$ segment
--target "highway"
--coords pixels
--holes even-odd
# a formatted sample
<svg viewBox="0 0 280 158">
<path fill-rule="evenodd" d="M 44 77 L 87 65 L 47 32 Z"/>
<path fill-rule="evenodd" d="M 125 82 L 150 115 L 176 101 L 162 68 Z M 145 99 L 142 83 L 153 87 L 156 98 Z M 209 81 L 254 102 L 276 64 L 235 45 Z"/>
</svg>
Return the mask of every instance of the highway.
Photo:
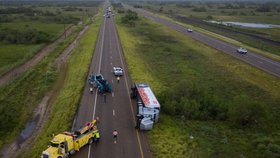
<svg viewBox="0 0 280 158">
<path fill-rule="evenodd" d="M 191 37 L 196 40 L 214 48 L 222 52 L 232 56 L 245 62 L 264 71 L 269 73 L 275 76 L 280 77 L 280 63 L 276 61 L 274 61 L 268 58 L 250 51 L 249 50 L 247 54 L 242 54 L 235 52 L 238 48 L 238 46 L 233 45 L 220 40 L 195 31 L 195 30 L 192 32 L 188 32 L 186 27 L 185 29 L 185 27 L 165 19 L 158 16 L 150 12 L 143 9 L 138 8 L 134 8 L 130 6 L 126 5 L 123 5 L 128 9 L 136 11 L 138 14 L 142 15 L 146 18 L 151 20 L 162 24 L 177 31 L 182 33 L 183 34 Z"/>
<path fill-rule="evenodd" d="M 122 52 L 113 18 L 104 18 L 97 41 L 96 46 L 90 67 L 89 73 L 101 73 L 107 81 L 111 82 L 112 88 L 112 93 L 106 93 L 106 99 L 103 94 L 99 94 L 96 89 L 92 95 L 89 90 L 90 86 L 86 80 L 85 85 L 80 103 L 80 105 L 73 123 L 73 130 L 76 130 L 85 125 L 85 123 L 99 116 L 99 122 L 97 126 L 100 132 L 101 137 L 100 141 L 96 144 L 89 145 L 84 147 L 78 152 L 70 157 L 79 158 L 143 158 L 143 157 L 147 158 L 151 157 L 148 142 L 145 133 L 139 131 L 135 129 L 135 103 L 130 98 L 130 87 L 131 83 Z M 117 79 L 113 74 L 113 66 L 121 66 L 124 70 L 124 76 L 122 76 L 119 83 L 117 83 Z M 112 133 L 115 128 L 118 132 L 118 140 L 116 144 L 114 142 Z"/>
</svg>

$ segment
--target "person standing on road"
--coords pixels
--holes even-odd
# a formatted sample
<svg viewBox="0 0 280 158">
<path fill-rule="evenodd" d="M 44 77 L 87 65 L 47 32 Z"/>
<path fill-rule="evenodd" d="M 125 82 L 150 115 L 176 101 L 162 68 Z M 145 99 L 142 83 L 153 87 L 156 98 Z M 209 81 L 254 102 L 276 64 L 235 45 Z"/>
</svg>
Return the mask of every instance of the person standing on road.
<svg viewBox="0 0 280 158">
<path fill-rule="evenodd" d="M 93 88 L 94 87 L 90 86 L 90 93 L 93 93 Z"/>
<path fill-rule="evenodd" d="M 118 84 L 120 80 L 120 76 L 118 76 L 117 78 L 117 82 Z"/>
<path fill-rule="evenodd" d="M 118 134 L 117 130 L 114 130 L 113 133 L 113 137 L 115 145 L 117 142 L 117 138 Z"/>
<path fill-rule="evenodd" d="M 97 115 L 95 119 L 97 124 L 99 123 L 99 117 Z"/>
<path fill-rule="evenodd" d="M 103 93 L 104 103 L 106 103 L 106 93 Z"/>
</svg>

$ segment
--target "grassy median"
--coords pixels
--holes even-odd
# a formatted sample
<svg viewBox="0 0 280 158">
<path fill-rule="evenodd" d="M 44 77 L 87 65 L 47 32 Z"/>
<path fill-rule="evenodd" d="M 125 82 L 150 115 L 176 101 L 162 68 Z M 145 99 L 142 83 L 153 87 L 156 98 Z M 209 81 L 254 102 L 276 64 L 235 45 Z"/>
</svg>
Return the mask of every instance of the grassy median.
<svg viewBox="0 0 280 158">
<path fill-rule="evenodd" d="M 52 139 L 52 134 L 57 134 L 70 129 L 76 110 L 78 107 L 80 99 L 89 67 L 91 59 L 95 46 L 102 19 L 99 15 L 94 23 L 89 26 L 89 30 L 84 34 L 79 43 L 72 54 L 67 65 L 66 77 L 64 81 L 63 86 L 55 100 L 51 108 L 49 118 L 46 122 L 42 130 L 39 134 L 34 141 L 32 150 L 27 151 L 24 155 L 19 157 L 26 157 L 31 158 L 39 157 L 43 150 L 45 150 L 48 142 Z"/>
<path fill-rule="evenodd" d="M 278 122 L 280 109 L 279 105 L 280 95 L 280 83 L 279 79 L 236 59 L 222 53 L 164 26 L 155 23 L 142 18 L 138 20 L 134 21 L 135 25 L 124 24 L 120 17 L 117 20 L 117 26 L 129 71 L 133 82 L 145 82 L 149 83 L 159 100 L 162 106 L 162 113 L 160 121 L 148 135 L 150 139 L 151 148 L 154 157 L 237 157 L 241 156 L 252 157 L 277 157 L 280 153 L 278 152 L 280 148 L 279 126 Z"/>
</svg>

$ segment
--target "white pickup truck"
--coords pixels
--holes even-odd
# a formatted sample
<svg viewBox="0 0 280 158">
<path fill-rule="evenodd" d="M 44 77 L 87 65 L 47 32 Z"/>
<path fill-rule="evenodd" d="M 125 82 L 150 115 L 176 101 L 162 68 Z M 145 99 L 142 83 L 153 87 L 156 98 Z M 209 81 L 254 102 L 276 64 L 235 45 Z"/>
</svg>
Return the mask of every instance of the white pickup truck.
<svg viewBox="0 0 280 158">
<path fill-rule="evenodd" d="M 115 76 L 122 76 L 123 74 L 123 69 L 120 67 L 113 67 L 113 72 Z"/>
<path fill-rule="evenodd" d="M 244 48 L 241 48 L 241 47 L 237 49 L 237 52 L 242 54 L 246 54 L 247 52 L 248 51 Z"/>
</svg>

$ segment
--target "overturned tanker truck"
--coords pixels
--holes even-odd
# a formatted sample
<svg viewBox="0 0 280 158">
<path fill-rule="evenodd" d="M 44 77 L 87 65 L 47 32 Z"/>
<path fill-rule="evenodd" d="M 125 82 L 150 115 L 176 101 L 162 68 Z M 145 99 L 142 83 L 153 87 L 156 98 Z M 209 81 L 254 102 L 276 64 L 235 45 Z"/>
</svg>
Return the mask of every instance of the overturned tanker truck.
<svg viewBox="0 0 280 158">
<path fill-rule="evenodd" d="M 135 83 L 131 88 L 132 91 L 131 96 L 134 99 L 136 99 L 136 109 L 137 113 L 136 118 L 137 116 L 137 121 L 136 128 L 140 130 L 150 130 L 152 129 L 154 124 L 158 122 L 159 118 L 160 110 L 160 105 L 154 94 L 151 89 L 149 85 L 145 83 Z"/>
</svg>

